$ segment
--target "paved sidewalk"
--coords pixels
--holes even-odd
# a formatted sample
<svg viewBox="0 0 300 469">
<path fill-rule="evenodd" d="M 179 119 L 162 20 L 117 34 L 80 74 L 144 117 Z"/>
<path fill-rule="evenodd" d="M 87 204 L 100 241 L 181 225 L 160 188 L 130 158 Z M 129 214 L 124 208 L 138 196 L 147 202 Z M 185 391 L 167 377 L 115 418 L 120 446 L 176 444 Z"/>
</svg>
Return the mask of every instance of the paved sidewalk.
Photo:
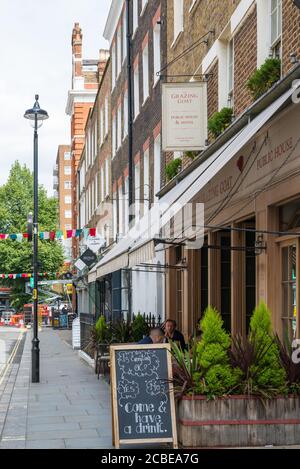
<svg viewBox="0 0 300 469">
<path fill-rule="evenodd" d="M 25 448 L 60 449 L 67 448 L 86 449 L 111 448 L 111 429 L 110 388 L 104 380 L 98 380 L 92 369 L 79 358 L 77 353 L 52 329 L 44 329 L 40 334 L 40 344 L 41 352 L 40 365 L 41 375 L 39 384 L 32 384 L 30 379 L 31 367 L 31 332 L 28 332 L 20 365 L 13 363 L 10 375 L 10 381 L 7 393 L 7 401 L 0 410 L 0 416 L 3 420 L 3 429 L 0 435 L 0 448 Z"/>
</svg>

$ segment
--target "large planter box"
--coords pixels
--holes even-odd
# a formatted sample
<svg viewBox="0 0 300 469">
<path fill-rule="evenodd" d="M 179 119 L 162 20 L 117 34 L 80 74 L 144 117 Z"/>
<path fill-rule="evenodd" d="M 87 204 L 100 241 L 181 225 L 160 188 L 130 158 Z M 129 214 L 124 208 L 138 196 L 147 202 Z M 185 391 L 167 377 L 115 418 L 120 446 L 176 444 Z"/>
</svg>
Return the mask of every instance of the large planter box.
<svg viewBox="0 0 300 469">
<path fill-rule="evenodd" d="M 178 418 L 178 441 L 184 447 L 194 448 L 207 447 L 237 447 L 277 445 L 300 445 L 300 397 L 295 396 L 275 398 L 262 403 L 260 399 L 243 396 L 232 396 L 228 398 L 221 398 L 211 401 L 207 401 L 206 397 L 200 396 L 185 397 L 178 402 L 177 412 Z"/>
</svg>

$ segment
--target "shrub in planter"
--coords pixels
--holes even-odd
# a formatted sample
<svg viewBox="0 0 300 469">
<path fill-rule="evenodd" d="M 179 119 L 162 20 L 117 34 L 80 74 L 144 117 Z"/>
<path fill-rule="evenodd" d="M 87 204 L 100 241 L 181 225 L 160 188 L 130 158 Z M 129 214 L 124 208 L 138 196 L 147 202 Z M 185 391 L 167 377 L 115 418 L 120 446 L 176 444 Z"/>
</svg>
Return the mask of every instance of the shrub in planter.
<svg viewBox="0 0 300 469">
<path fill-rule="evenodd" d="M 130 321 L 131 320 L 120 319 L 119 320 L 112 324 L 111 329 L 112 327 L 112 341 L 116 343 L 125 343 L 132 342 L 132 325 Z"/>
<path fill-rule="evenodd" d="M 291 394 L 295 394 L 300 395 L 300 363 L 296 363 L 293 359 L 292 354 L 293 356 L 293 350 L 291 345 L 286 345 L 281 342 L 280 338 L 276 335 L 275 339 L 279 349 L 280 361 L 281 365 L 284 369 L 286 373 L 288 392 Z"/>
<path fill-rule="evenodd" d="M 260 68 L 255 71 L 248 81 L 246 85 L 251 93 L 254 100 L 256 100 L 261 96 L 279 80 L 281 76 L 281 60 L 277 58 L 268 58 Z"/>
<path fill-rule="evenodd" d="M 229 358 L 229 350 L 231 343 L 230 335 L 223 329 L 223 321 L 219 313 L 213 307 L 208 307 L 201 322 L 202 337 L 197 346 L 197 352 L 200 371 L 195 374 L 196 390 L 197 393 L 206 395 L 211 398 L 216 396 L 220 396 L 233 392 L 239 382 L 241 375 L 241 371 L 237 368 L 235 369 L 231 366 Z"/>
<path fill-rule="evenodd" d="M 144 336 L 148 335 L 149 331 L 149 328 L 145 320 L 141 314 L 139 313 L 134 319 L 132 323 L 132 337 L 134 341 L 135 342 L 139 342 Z"/>
<path fill-rule="evenodd" d="M 109 343 L 109 342 L 111 338 L 111 334 L 105 318 L 104 316 L 100 316 L 96 323 L 95 327 L 98 343 Z"/>
<path fill-rule="evenodd" d="M 165 171 L 167 178 L 168 182 L 169 181 L 175 177 L 180 171 L 181 170 L 182 162 L 181 158 L 176 158 L 166 165 Z"/>
<path fill-rule="evenodd" d="M 174 386 L 175 396 L 177 398 L 181 398 L 185 394 L 193 394 L 196 387 L 195 377 L 196 379 L 198 370 L 199 372 L 199 367 L 197 351 L 197 345 L 196 340 L 192 343 L 188 350 L 183 350 L 178 346 L 176 342 L 171 342 L 171 351 L 174 358 L 173 367 L 173 379 L 172 381 Z"/>
<path fill-rule="evenodd" d="M 255 375 L 254 386 L 258 389 L 268 389 L 272 394 L 277 395 L 287 393 L 286 380 L 286 373 L 280 362 L 280 355 L 278 346 L 274 339 L 272 330 L 271 315 L 265 303 L 261 302 L 254 311 L 253 315 L 250 322 L 250 327 L 249 340 L 256 348 L 260 343 L 260 347 L 265 346 L 267 350 L 259 360 L 253 364 L 252 371 Z"/>
<path fill-rule="evenodd" d="M 91 330 L 90 336 L 88 341 L 84 348 L 84 349 L 90 356 L 94 356 L 99 344 L 103 344 L 110 343 L 111 339 L 111 332 L 107 324 L 104 316 L 101 316 Z"/>
<path fill-rule="evenodd" d="M 224 132 L 227 127 L 231 124 L 233 115 L 233 109 L 231 108 L 225 107 L 218 112 L 214 113 L 210 119 L 208 121 L 208 128 L 215 138 L 219 136 L 222 132 Z"/>
</svg>

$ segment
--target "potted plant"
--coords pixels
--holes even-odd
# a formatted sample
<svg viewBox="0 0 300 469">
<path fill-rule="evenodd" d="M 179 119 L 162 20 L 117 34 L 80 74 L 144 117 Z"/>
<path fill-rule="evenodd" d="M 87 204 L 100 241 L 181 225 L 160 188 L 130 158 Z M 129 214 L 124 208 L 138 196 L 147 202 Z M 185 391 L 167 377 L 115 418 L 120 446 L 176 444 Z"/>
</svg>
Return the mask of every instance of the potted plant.
<svg viewBox="0 0 300 469">
<path fill-rule="evenodd" d="M 224 107 L 218 112 L 214 113 L 210 119 L 208 121 L 208 129 L 212 134 L 216 139 L 220 134 L 224 132 L 227 127 L 231 124 L 233 116 L 233 109 L 228 107 Z"/>
<path fill-rule="evenodd" d="M 261 66 L 260 68 L 255 71 L 247 82 L 246 85 L 252 96 L 254 100 L 256 100 L 272 87 L 281 77 L 281 60 L 277 58 L 268 58 Z"/>
<path fill-rule="evenodd" d="M 149 328 L 143 316 L 139 313 L 138 314 L 134 319 L 132 323 L 132 337 L 134 342 L 139 342 L 144 336 L 148 335 L 149 331 Z"/>
<path fill-rule="evenodd" d="M 176 158 L 166 165 L 165 170 L 166 176 L 168 181 L 172 180 L 173 178 L 177 176 L 177 175 L 180 171 L 182 166 L 182 162 L 181 158 Z"/>
<path fill-rule="evenodd" d="M 178 434 L 181 445 L 190 447 L 253 446 L 300 444 L 300 420 L 298 416 L 300 407 L 300 397 L 297 391 L 300 380 L 300 363 L 295 370 L 272 333 L 270 312 L 264 303 L 260 303 L 253 313 L 248 338 L 232 337 L 224 330 L 221 317 L 217 311 L 211 307 L 207 309 L 201 322 L 202 337 L 196 345 L 196 360 L 190 356 L 188 362 L 172 348 L 173 358 L 176 362 L 174 377 L 175 388 L 179 377 L 186 382 L 178 402 Z M 289 368 L 291 373 L 286 373 Z"/>
</svg>

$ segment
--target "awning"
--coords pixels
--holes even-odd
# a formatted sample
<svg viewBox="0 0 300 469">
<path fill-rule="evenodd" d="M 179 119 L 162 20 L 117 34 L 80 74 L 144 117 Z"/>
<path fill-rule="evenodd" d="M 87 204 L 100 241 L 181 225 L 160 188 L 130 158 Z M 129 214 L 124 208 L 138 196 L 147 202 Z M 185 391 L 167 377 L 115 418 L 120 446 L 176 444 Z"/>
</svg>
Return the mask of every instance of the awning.
<svg viewBox="0 0 300 469">
<path fill-rule="evenodd" d="M 263 126 L 282 106 L 290 97 L 293 93 L 295 89 L 291 88 L 281 96 L 257 116 L 252 121 L 230 140 L 200 165 L 192 172 L 159 200 L 159 204 L 155 204 L 149 212 L 148 216 L 142 218 L 138 224 L 128 232 L 128 234 L 97 264 L 97 276 L 98 278 L 108 273 L 113 272 L 125 267 L 131 267 L 150 260 L 149 255 L 155 256 L 155 251 L 154 242 L 146 236 L 150 230 L 153 234 L 157 225 L 163 227 L 175 216 L 177 211 L 191 201 L 200 191 L 251 139 Z M 149 231 L 149 217 L 150 216 L 151 226 Z"/>
</svg>

